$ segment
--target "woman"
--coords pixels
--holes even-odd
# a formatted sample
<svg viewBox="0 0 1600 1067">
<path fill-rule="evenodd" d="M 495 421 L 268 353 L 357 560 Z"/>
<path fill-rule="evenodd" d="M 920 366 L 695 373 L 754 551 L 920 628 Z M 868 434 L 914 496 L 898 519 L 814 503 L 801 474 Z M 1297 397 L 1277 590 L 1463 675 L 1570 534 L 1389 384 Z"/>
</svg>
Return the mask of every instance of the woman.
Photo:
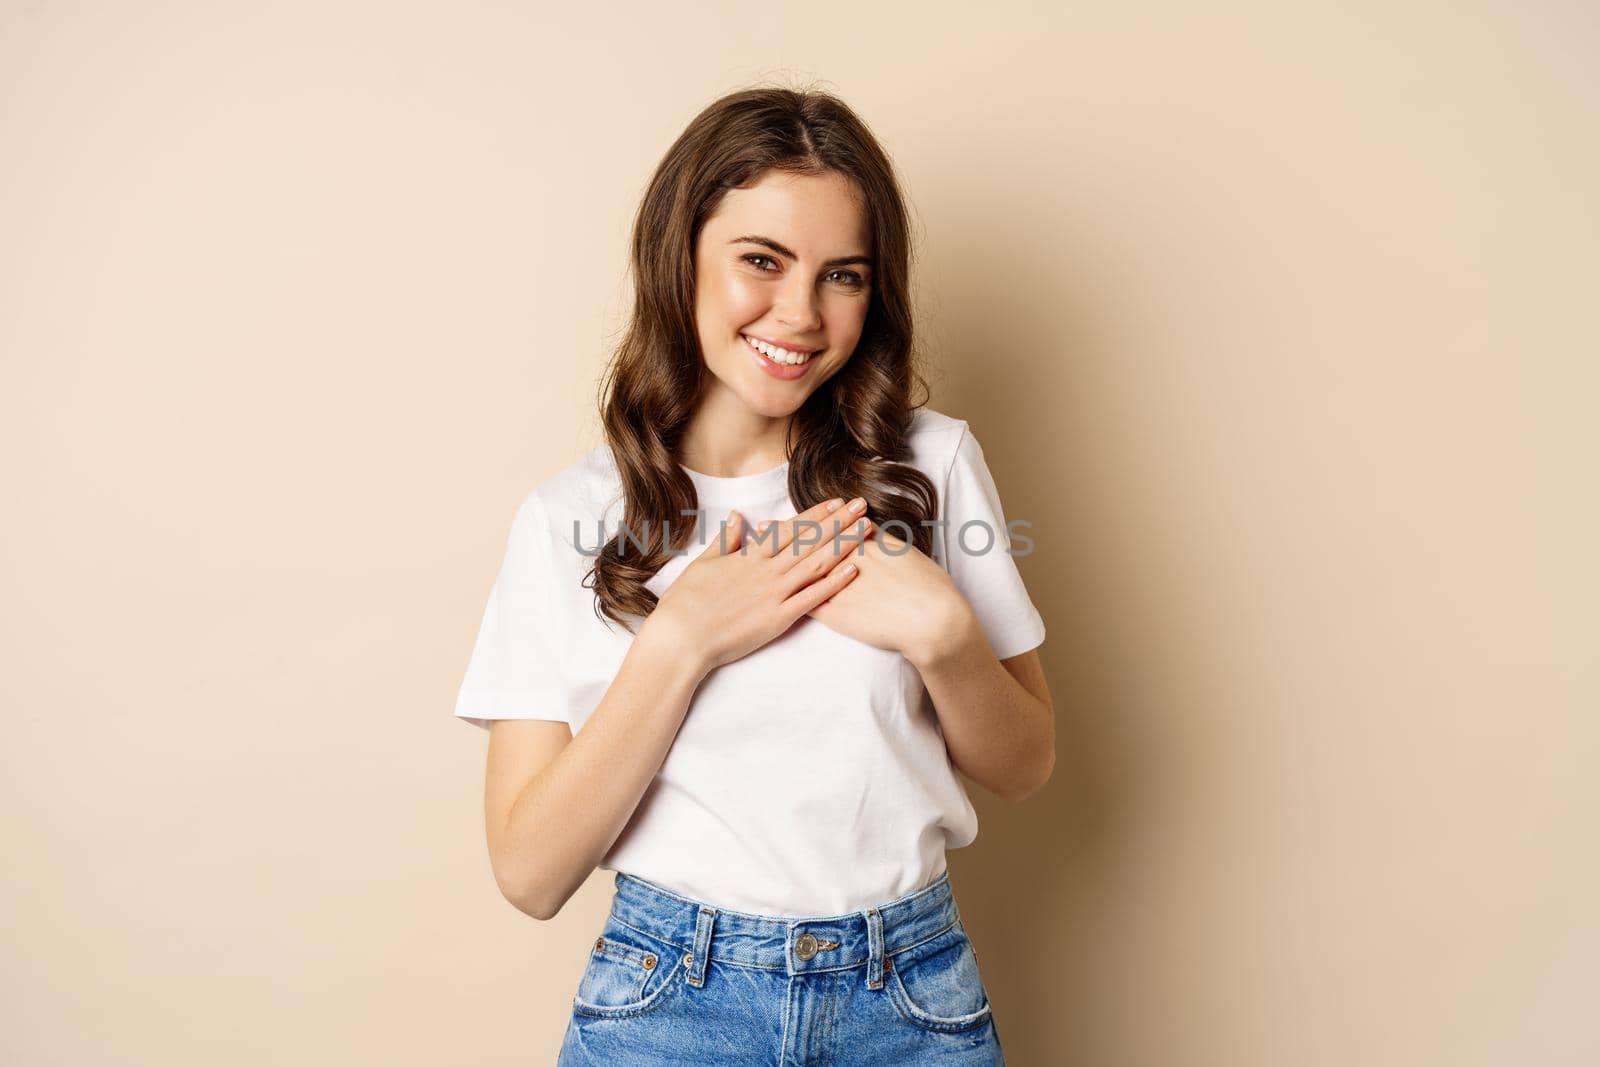
<svg viewBox="0 0 1600 1067">
<path fill-rule="evenodd" d="M 944 852 L 974 839 L 977 820 L 954 767 L 1001 796 L 1018 799 L 1042 784 L 1054 764 L 1053 712 L 1036 653 L 1045 629 L 1018 576 L 994 483 L 968 425 L 914 403 L 906 211 L 885 153 L 846 105 L 826 94 L 759 88 L 729 95 L 704 110 L 665 155 L 645 194 L 633 228 L 634 317 L 604 383 L 604 444 L 535 488 L 519 506 L 454 714 L 488 729 L 486 828 L 496 884 L 513 905 L 550 919 L 596 867 L 615 871 L 613 903 L 578 986 L 559 1064 L 1002 1064 L 988 997 L 950 889 Z"/>
</svg>

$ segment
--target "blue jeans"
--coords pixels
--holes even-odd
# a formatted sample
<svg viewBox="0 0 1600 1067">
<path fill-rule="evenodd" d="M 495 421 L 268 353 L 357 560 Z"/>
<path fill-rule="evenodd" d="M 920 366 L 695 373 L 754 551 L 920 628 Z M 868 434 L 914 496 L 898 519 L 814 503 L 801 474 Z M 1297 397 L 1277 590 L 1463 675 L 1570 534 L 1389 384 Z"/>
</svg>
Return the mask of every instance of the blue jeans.
<svg viewBox="0 0 1600 1067">
<path fill-rule="evenodd" d="M 825 917 L 766 917 L 715 908 L 618 871 L 611 909 L 580 981 L 557 1066 L 600 1065 L 611 1067 L 741 1065 L 776 1067 L 887 1067 L 935 1063 L 948 1067 L 1004 1065 L 1003 1054 L 976 956 L 956 909 L 947 871 L 922 889 L 857 913 Z"/>
</svg>

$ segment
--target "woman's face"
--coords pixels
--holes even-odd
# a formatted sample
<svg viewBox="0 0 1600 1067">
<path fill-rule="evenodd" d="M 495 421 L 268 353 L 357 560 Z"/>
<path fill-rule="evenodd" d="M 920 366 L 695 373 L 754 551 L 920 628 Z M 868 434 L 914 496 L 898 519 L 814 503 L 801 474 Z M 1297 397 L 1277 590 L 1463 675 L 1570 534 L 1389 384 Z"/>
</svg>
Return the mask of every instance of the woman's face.
<svg viewBox="0 0 1600 1067">
<path fill-rule="evenodd" d="M 696 247 L 696 325 L 710 377 L 706 388 L 723 391 L 757 415 L 776 418 L 789 416 L 851 357 L 862 331 L 870 303 L 872 237 L 864 206 L 852 180 L 834 171 L 812 176 L 770 170 L 752 187 L 729 190 L 701 230 Z M 776 361 L 751 342 L 764 342 L 798 352 L 798 356 L 779 353 Z"/>
</svg>

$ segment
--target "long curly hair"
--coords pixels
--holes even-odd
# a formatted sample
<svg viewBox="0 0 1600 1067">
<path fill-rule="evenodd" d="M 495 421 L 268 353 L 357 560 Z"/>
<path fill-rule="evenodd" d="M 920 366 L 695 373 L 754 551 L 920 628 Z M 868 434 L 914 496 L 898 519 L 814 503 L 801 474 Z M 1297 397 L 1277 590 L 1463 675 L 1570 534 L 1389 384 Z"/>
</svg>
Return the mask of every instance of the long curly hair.
<svg viewBox="0 0 1600 1067">
<path fill-rule="evenodd" d="M 695 485 L 678 463 L 677 446 L 692 416 L 706 369 L 695 323 L 695 249 L 701 229 L 728 190 L 753 185 L 770 169 L 812 175 L 833 171 L 853 179 L 866 203 L 873 244 L 874 275 L 869 308 L 856 350 L 840 370 L 809 396 L 791 420 L 786 445 L 789 495 L 799 512 L 830 498 L 864 496 L 875 523 L 932 555 L 930 522 L 937 514 L 937 490 L 930 479 L 909 463 L 907 435 L 915 410 L 928 402 L 926 385 L 914 364 L 909 282 L 911 251 L 907 211 L 889 159 L 867 127 L 845 103 L 827 92 L 753 87 L 718 98 L 696 116 L 659 162 L 639 205 L 630 238 L 635 301 L 631 320 L 601 382 L 601 424 L 621 479 L 624 507 L 617 535 L 600 547 L 583 584 L 596 593 L 596 613 L 628 627 L 628 616 L 647 617 L 659 599 L 644 584 L 669 560 L 668 549 L 685 550 L 694 528 L 687 515 L 699 507 Z"/>
</svg>

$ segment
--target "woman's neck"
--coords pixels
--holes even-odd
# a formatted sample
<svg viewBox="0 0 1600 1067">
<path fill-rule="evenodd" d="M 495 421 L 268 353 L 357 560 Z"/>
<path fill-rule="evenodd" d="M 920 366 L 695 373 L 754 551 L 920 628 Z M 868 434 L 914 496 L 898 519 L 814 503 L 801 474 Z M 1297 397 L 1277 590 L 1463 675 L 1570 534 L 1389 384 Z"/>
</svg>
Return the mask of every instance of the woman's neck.
<svg viewBox="0 0 1600 1067">
<path fill-rule="evenodd" d="M 677 459 L 683 465 L 700 473 L 715 477 L 739 477 L 764 472 L 787 462 L 786 437 L 792 416 L 770 417 L 753 412 L 736 398 L 730 397 L 720 404 L 715 397 L 707 397 L 691 419 L 679 442 Z"/>
</svg>

